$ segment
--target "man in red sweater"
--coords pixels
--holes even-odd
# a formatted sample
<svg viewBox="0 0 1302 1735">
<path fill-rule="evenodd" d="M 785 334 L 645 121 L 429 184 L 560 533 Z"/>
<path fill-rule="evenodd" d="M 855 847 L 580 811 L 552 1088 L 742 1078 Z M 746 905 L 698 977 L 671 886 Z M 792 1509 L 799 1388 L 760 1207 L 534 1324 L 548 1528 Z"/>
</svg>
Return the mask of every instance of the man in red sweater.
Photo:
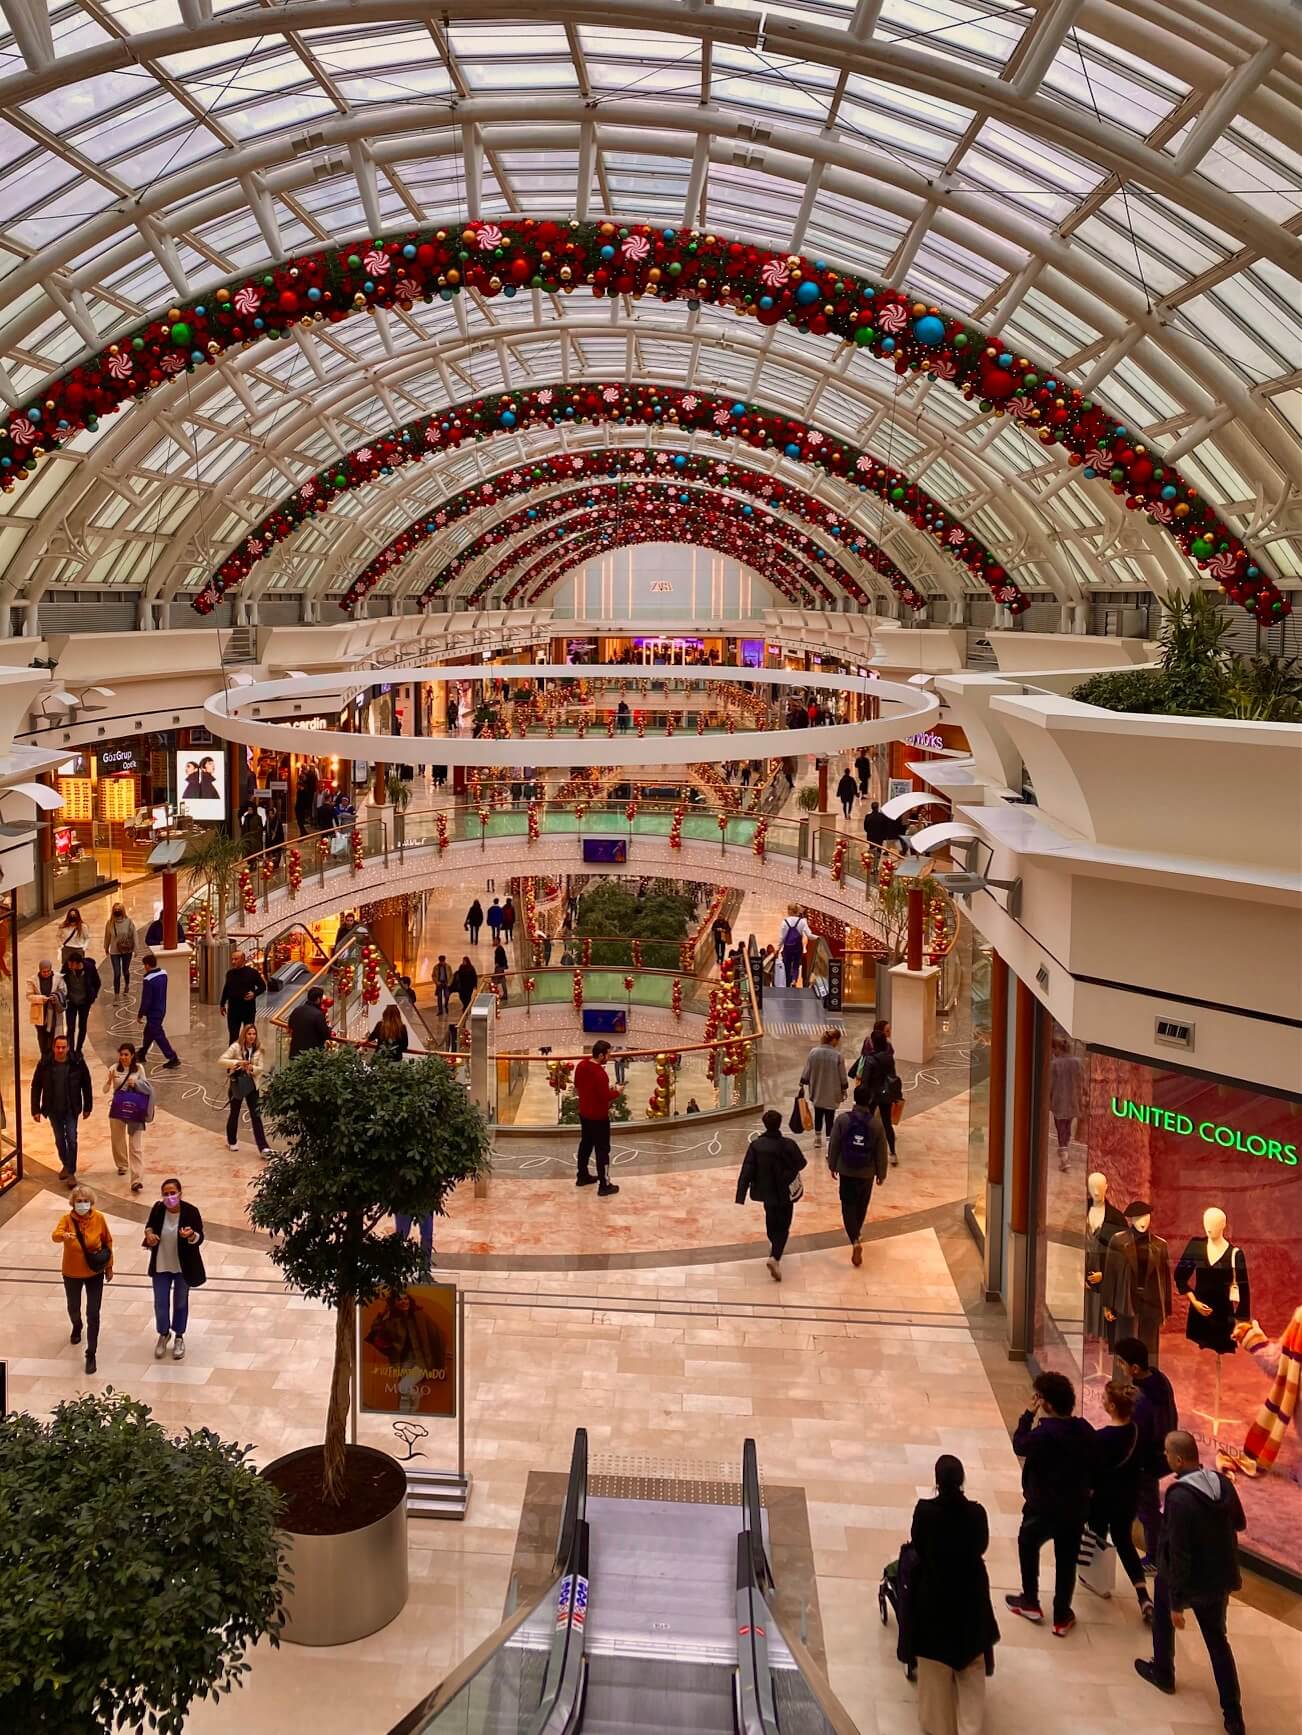
<svg viewBox="0 0 1302 1735">
<path fill-rule="evenodd" d="M 610 1126 L 610 1109 L 619 1092 L 607 1074 L 605 1062 L 611 1051 L 611 1043 L 599 1039 L 592 1047 L 591 1058 L 583 1058 L 575 1068 L 574 1082 L 579 1110 L 581 1132 L 577 1152 L 576 1186 L 598 1183 L 598 1195 L 604 1197 L 618 1193 L 619 1187 L 609 1182 Z M 591 1173 L 589 1162 L 595 1154 L 597 1175 Z"/>
</svg>

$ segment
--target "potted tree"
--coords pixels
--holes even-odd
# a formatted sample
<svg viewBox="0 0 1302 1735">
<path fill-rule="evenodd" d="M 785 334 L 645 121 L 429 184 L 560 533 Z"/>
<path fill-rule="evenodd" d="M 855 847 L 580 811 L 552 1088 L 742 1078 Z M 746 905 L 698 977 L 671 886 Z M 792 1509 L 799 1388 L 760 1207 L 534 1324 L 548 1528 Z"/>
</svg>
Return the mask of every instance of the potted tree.
<svg viewBox="0 0 1302 1735">
<path fill-rule="evenodd" d="M 227 1443 L 205 1428 L 169 1438 L 144 1404 L 110 1390 L 60 1402 L 49 1419 L 14 1413 L 0 1419 L 0 1580 L 7 1619 L 0 1621 L 0 1728 L 72 1735 L 149 1727 L 167 1735 L 180 1735 L 194 1700 L 228 1693 L 249 1669 L 246 1652 L 264 1636 L 277 1645 L 283 1599 L 276 1492 L 247 1462 L 249 1448 Z"/>
<path fill-rule="evenodd" d="M 410 782 L 403 778 L 396 768 L 391 768 L 385 778 L 385 788 L 387 797 L 394 810 L 394 840 L 396 845 L 401 847 L 405 840 L 405 812 L 412 799 L 412 790 Z"/>
<path fill-rule="evenodd" d="M 295 1289 L 335 1310 L 335 1345 L 323 1443 L 290 1453 L 265 1467 L 263 1474 L 286 1498 L 283 1519 L 294 1583 L 287 1588 L 285 1637 L 296 1644 L 335 1645 L 363 1637 L 395 1618 L 407 1593 L 406 1478 L 399 1464 L 384 1452 L 348 1443 L 347 1428 L 356 1369 L 357 1308 L 414 1282 L 425 1270 L 419 1248 L 389 1230 L 391 1215 L 442 1214 L 455 1185 L 487 1171 L 490 1139 L 482 1116 L 445 1063 L 430 1056 L 398 1064 L 345 1047 L 303 1053 L 278 1071 L 264 1090 L 263 1103 L 278 1149 L 252 1183 L 251 1223 L 276 1237 L 271 1256 Z"/>
<path fill-rule="evenodd" d="M 213 830 L 187 858 L 187 887 L 192 892 L 201 892 L 212 913 L 212 928 L 201 935 L 196 949 L 200 999 L 207 1003 L 216 1003 L 229 964 L 230 946 L 226 926 L 237 876 L 245 858 L 241 841 L 222 831 Z"/>
</svg>

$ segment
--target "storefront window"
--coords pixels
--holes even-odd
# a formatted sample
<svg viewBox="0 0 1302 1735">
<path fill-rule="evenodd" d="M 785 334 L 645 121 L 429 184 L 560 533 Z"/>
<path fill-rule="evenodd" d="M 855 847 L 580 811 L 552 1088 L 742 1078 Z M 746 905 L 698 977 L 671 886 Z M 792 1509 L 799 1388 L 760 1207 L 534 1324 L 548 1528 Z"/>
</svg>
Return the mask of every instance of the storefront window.
<svg viewBox="0 0 1302 1735">
<path fill-rule="evenodd" d="M 967 1208 L 971 1224 L 984 1239 L 986 1228 L 991 1041 L 991 949 L 976 934 L 970 923 L 965 923 L 966 932 L 973 937 L 971 968 L 971 1027 L 969 1049 Z"/>
<path fill-rule="evenodd" d="M 1287 1372 L 1302 1345 L 1302 1102 L 1197 1074 L 1083 1050 L 1054 1026 L 1039 1156 L 1045 1233 L 1037 1263 L 1037 1357 L 1083 1383 L 1085 1415 L 1100 1421 L 1102 1385 L 1113 1373 L 1112 1347 L 1121 1336 L 1138 1336 L 1172 1383 L 1182 1424 L 1198 1439 L 1204 1463 L 1234 1475 L 1249 1523 L 1245 1542 L 1254 1553 L 1294 1574 L 1302 1572 L 1302 1446 Z"/>
<path fill-rule="evenodd" d="M 0 895 L 0 1194 L 21 1179 L 21 1170 L 17 1009 L 19 1002 L 16 992 L 17 952 L 17 924 L 12 893 Z"/>
</svg>

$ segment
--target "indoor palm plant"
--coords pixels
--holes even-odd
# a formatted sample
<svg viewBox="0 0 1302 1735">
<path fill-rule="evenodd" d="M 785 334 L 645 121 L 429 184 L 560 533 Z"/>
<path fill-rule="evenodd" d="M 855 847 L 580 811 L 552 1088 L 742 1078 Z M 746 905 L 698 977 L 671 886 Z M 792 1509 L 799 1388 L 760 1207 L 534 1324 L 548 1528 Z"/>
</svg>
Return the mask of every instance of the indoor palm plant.
<svg viewBox="0 0 1302 1735">
<path fill-rule="evenodd" d="M 248 1451 L 203 1428 L 170 1438 L 143 1404 L 111 1390 L 60 1402 L 48 1420 L 16 1412 L 0 1419 L 0 1729 L 79 1735 L 146 1727 L 180 1735 L 194 1700 L 230 1692 L 249 1667 L 245 1653 L 264 1636 L 278 1643 L 282 1596 L 276 1491 L 247 1464 Z"/>
<path fill-rule="evenodd" d="M 334 1347 L 323 1443 L 280 1458 L 263 1472 L 287 1497 L 283 1525 L 291 1539 L 296 1583 L 288 1595 L 286 1637 L 303 1644 L 342 1643 L 374 1630 L 396 1615 L 406 1598 L 405 1475 L 385 1453 L 347 1443 L 347 1429 L 356 1364 L 357 1308 L 415 1282 L 426 1270 L 418 1245 L 400 1240 L 390 1227 L 392 1215 L 444 1214 L 447 1197 L 460 1182 L 480 1175 L 488 1165 L 489 1139 L 484 1119 L 446 1063 L 431 1056 L 399 1064 L 376 1061 L 351 1046 L 303 1053 L 278 1071 L 264 1090 L 263 1105 L 278 1147 L 252 1183 L 251 1223 L 275 1237 L 271 1257 L 300 1294 L 324 1302 L 335 1314 Z"/>
<path fill-rule="evenodd" d="M 188 891 L 201 893 L 211 913 L 211 924 L 200 936 L 197 948 L 198 975 L 200 998 L 208 1003 L 216 1001 L 229 961 L 230 947 L 226 927 L 238 875 L 245 859 L 242 841 L 220 830 L 210 831 L 186 859 L 186 882 Z"/>
</svg>

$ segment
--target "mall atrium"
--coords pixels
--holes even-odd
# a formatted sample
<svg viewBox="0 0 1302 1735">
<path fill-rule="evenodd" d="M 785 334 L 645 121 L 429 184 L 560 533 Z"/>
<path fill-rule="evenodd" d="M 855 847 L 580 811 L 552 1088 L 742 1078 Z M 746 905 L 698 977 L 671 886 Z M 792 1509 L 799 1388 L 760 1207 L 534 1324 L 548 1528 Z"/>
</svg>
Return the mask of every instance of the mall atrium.
<svg viewBox="0 0 1302 1735">
<path fill-rule="evenodd" d="M 1302 1728 L 1302 19 L 1293 0 L 554 0 L 0 0 L 0 1211 L 0 1728 L 15 1735 L 632 1735 L 1280 1735 Z"/>
</svg>

